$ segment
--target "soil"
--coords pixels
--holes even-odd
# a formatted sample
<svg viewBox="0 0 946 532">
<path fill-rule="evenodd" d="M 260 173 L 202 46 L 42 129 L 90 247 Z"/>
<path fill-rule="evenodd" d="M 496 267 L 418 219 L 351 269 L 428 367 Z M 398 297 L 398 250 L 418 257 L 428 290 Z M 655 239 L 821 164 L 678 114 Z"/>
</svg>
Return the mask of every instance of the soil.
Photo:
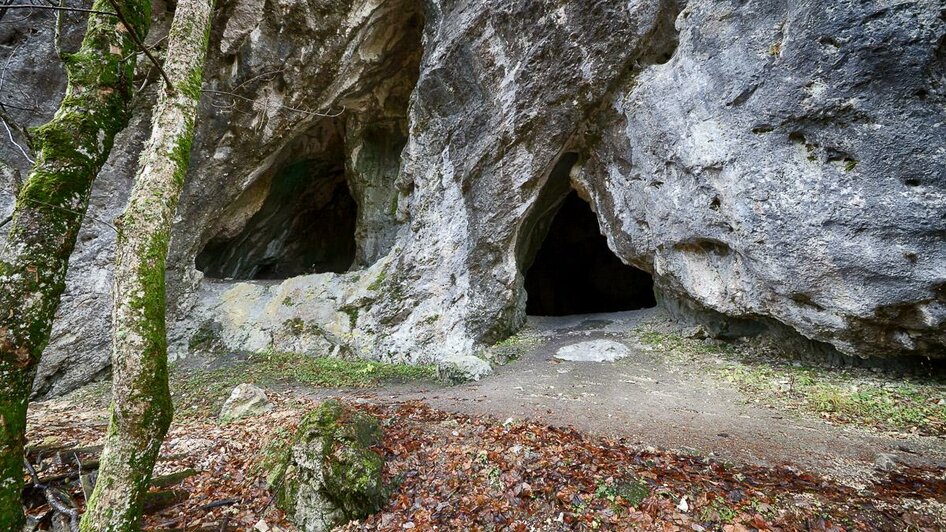
<svg viewBox="0 0 946 532">
<path fill-rule="evenodd" d="M 528 420 L 554 426 L 566 426 L 604 437 L 621 438 L 636 445 L 693 452 L 735 462 L 769 466 L 786 465 L 809 471 L 818 471 L 840 479 L 854 480 L 872 476 L 879 460 L 926 468 L 946 467 L 946 440 L 940 437 L 926 437 L 834 425 L 817 418 L 758 404 L 712 371 L 712 365 L 724 362 L 710 357 L 698 360 L 669 357 L 641 343 L 633 331 L 644 323 L 664 320 L 658 310 L 647 309 L 622 313 L 557 317 L 530 317 L 527 328 L 518 336 L 523 347 L 521 357 L 495 369 L 495 373 L 481 381 L 447 388 L 402 386 L 377 391 L 352 393 L 360 397 L 388 401 L 423 401 L 432 407 L 456 413 Z M 606 339 L 627 345 L 631 356 L 613 362 L 568 362 L 553 358 L 561 347 L 597 339 Z M 350 394 L 327 390 L 302 390 L 308 397 L 344 396 Z"/>
</svg>

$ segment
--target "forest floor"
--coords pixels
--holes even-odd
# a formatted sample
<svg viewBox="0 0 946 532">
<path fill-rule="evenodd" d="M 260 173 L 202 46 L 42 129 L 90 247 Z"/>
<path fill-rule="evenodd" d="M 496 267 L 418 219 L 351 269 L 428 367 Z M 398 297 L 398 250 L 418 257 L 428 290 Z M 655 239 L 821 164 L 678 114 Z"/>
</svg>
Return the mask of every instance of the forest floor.
<svg viewBox="0 0 946 532">
<path fill-rule="evenodd" d="M 335 361 L 276 354 L 237 356 L 180 365 L 171 373 L 177 416 L 163 448 L 156 475 L 192 468 L 197 474 L 178 482 L 189 498 L 148 518 L 146 525 L 155 530 L 292 530 L 267 494 L 259 464 L 264 446 L 277 435 L 292 431 L 301 416 L 327 397 L 340 397 L 384 419 L 386 474 L 400 483 L 387 508 L 349 529 L 476 529 L 835 530 L 946 530 L 946 383 L 940 375 L 911 376 L 863 369 L 832 369 L 771 356 L 766 346 L 749 343 L 727 344 L 678 336 L 654 310 L 607 315 L 532 319 L 525 331 L 493 348 L 490 355 L 503 363 L 484 381 L 455 386 L 439 385 L 432 368 Z M 32 445 L 96 445 L 102 438 L 107 417 L 107 385 L 97 383 L 62 398 L 31 405 L 29 437 Z M 264 386 L 276 408 L 259 417 L 221 424 L 215 415 L 232 388 L 243 381 Z M 611 362 L 575 362 L 556 359 L 562 347 L 588 351 L 587 342 L 608 340 L 624 347 L 627 357 Z"/>
</svg>

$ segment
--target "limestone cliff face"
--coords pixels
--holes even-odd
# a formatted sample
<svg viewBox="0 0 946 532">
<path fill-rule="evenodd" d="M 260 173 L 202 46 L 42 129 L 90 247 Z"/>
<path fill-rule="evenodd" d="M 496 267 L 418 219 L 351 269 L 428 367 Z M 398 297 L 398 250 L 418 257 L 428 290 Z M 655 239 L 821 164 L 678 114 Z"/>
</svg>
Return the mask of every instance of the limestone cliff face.
<svg viewBox="0 0 946 532">
<path fill-rule="evenodd" d="M 441 361 L 475 375 L 488 370 L 473 354 L 522 326 L 528 297 L 522 280 L 558 206 L 572 189 L 591 204 L 610 248 L 622 261 L 652 274 L 659 300 L 682 318 L 712 317 L 719 334 L 757 331 L 761 326 L 793 331 L 852 356 L 946 356 L 946 21 L 936 2 L 871 2 L 667 0 L 598 1 L 236 0 L 220 7 L 193 163 L 172 246 L 170 279 L 175 357 L 206 349 L 288 350 L 415 362 Z M 36 387 L 39 393 L 59 393 L 107 370 L 110 230 L 104 223 L 120 210 L 148 112 L 147 96 L 104 173 L 70 272 L 70 290 Z M 54 62 L 38 68 L 30 58 L 49 53 L 50 31 L 30 35 L 45 45 L 14 53 L 6 83 L 57 80 Z M 331 231 L 312 239 L 312 226 L 350 227 L 355 242 L 343 242 Z M 11 209 L 12 172 L 0 199 L 0 219 Z M 4 144 L 2 154 L 9 167 L 24 167 L 14 148 Z M 0 61 L 6 62 L 23 35 L 10 37 Z"/>
</svg>

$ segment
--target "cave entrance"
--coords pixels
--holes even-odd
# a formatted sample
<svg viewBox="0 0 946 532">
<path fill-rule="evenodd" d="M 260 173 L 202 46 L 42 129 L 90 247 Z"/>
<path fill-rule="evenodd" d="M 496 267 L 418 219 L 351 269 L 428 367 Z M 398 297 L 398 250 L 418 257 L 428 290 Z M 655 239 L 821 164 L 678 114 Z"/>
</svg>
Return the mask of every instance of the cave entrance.
<svg viewBox="0 0 946 532">
<path fill-rule="evenodd" d="M 554 214 L 546 235 L 525 274 L 525 289 L 527 293 L 526 314 L 541 316 L 557 316 L 625 311 L 652 307 L 656 305 L 651 274 L 625 264 L 610 250 L 606 239 L 601 233 L 597 219 L 589 204 L 573 190 L 567 194 Z"/>
<path fill-rule="evenodd" d="M 222 279 L 261 280 L 283 279 L 305 274 L 347 271 L 354 263 L 356 249 L 355 232 L 358 209 L 350 191 L 345 174 L 343 159 L 334 160 L 308 159 L 286 165 L 274 175 L 266 196 L 258 210 L 246 223 L 240 233 L 231 237 L 218 237 L 210 241 L 196 259 L 196 265 L 207 277 Z"/>
</svg>

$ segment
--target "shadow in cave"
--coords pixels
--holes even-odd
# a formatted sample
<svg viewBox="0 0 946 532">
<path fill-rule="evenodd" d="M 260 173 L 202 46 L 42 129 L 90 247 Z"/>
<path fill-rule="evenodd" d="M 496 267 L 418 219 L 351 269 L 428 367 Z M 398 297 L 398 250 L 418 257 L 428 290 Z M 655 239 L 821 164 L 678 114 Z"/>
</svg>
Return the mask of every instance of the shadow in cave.
<svg viewBox="0 0 946 532">
<path fill-rule="evenodd" d="M 525 275 L 525 288 L 528 295 L 526 311 L 528 315 L 547 316 L 616 312 L 652 307 L 656 305 L 651 274 L 624 264 L 608 247 L 606 238 L 601 234 L 597 219 L 590 206 L 572 190 L 562 202 L 549 227 L 548 232 Z"/>
<path fill-rule="evenodd" d="M 196 258 L 196 267 L 210 278 L 249 280 L 283 279 L 311 273 L 345 272 L 353 265 L 356 250 L 355 231 L 357 216 L 357 205 L 350 192 L 341 160 L 333 161 L 311 159 L 296 162 L 285 167 L 275 175 L 266 197 L 258 212 L 249 219 L 240 233 L 232 238 L 219 238 L 212 240 Z"/>
</svg>

